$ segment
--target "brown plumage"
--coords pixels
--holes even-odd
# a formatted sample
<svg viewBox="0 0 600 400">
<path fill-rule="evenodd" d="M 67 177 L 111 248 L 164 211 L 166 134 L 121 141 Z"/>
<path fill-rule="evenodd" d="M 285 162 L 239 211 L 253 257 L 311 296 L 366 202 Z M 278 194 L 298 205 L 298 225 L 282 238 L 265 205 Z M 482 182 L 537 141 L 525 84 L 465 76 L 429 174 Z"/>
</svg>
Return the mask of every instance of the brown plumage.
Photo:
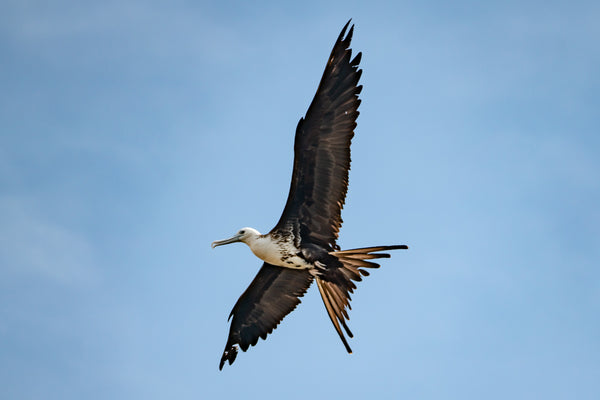
<svg viewBox="0 0 600 400">
<path fill-rule="evenodd" d="M 285 231 L 292 230 L 296 236 L 308 237 L 312 243 L 318 244 L 324 248 L 339 249 L 336 242 L 342 222 L 341 211 L 344 204 L 348 186 L 348 172 L 350 168 L 350 146 L 359 113 L 358 108 L 361 102 L 358 96 L 362 89 L 358 82 L 362 73 L 358 67 L 361 57 L 361 52 L 351 59 L 350 43 L 353 33 L 354 26 L 351 27 L 346 37 L 343 36 L 350 22 L 349 20 L 341 32 L 331 53 L 315 96 L 304 118 L 300 119 L 296 131 L 294 150 L 294 166 L 288 199 L 281 217 L 273 231 Z"/>
<path fill-rule="evenodd" d="M 369 274 L 364 268 L 378 268 L 379 264 L 369 260 L 391 257 L 385 251 L 408 248 L 403 245 L 380 246 L 341 251 L 336 242 L 342 222 L 341 213 L 347 192 L 350 163 L 350 146 L 356 124 L 360 102 L 358 96 L 362 88 L 358 83 L 362 72 L 358 67 L 362 53 L 353 58 L 349 47 L 353 32 L 353 26 L 345 33 L 351 21 L 347 22 L 336 41 L 314 98 L 304 118 L 299 121 L 295 137 L 293 174 L 288 198 L 281 219 L 267 235 L 261 235 L 253 228 L 243 228 L 232 238 L 214 242 L 212 247 L 240 241 L 246 243 L 258 257 L 266 261 L 248 288 L 239 298 L 230 314 L 231 323 L 229 336 L 218 368 L 223 369 L 225 362 L 234 363 L 239 347 L 244 351 L 272 332 L 285 316 L 295 309 L 315 278 L 318 288 L 329 316 L 347 351 L 352 353 L 342 328 L 349 337 L 353 336 L 346 323 L 351 297 L 358 281 Z"/>
<path fill-rule="evenodd" d="M 257 343 L 259 337 L 265 339 L 286 315 L 290 313 L 300 303 L 300 299 L 306 292 L 313 280 L 313 276 L 306 270 L 297 270 L 275 266 L 265 263 L 262 267 L 248 288 L 239 298 L 229 315 L 229 319 L 233 318 L 231 323 L 229 337 L 218 368 L 222 369 L 225 362 L 233 363 L 237 354 L 237 343 L 243 351 Z"/>
</svg>

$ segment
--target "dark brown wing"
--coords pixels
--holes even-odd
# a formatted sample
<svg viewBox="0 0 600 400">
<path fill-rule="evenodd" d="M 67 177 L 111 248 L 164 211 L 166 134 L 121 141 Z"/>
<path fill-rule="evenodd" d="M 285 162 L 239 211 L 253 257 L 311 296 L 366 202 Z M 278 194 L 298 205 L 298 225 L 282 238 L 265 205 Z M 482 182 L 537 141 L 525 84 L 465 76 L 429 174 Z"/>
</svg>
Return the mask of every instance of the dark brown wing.
<svg viewBox="0 0 600 400">
<path fill-rule="evenodd" d="M 300 302 L 299 298 L 303 296 L 311 284 L 313 279 L 312 275 L 307 270 L 284 268 L 265 263 L 262 267 L 250 285 L 237 301 L 230 314 L 229 319 L 233 317 L 226 346 L 220 362 L 219 369 L 223 368 L 225 360 L 232 364 L 237 354 L 237 344 L 244 351 L 257 343 L 259 337 L 265 339 L 276 327 L 285 316 L 295 309 Z"/>
<path fill-rule="evenodd" d="M 336 242 L 342 222 L 341 213 L 348 187 L 348 173 L 350 166 L 350 146 L 359 113 L 357 110 L 360 103 L 358 95 L 363 87 L 357 85 L 362 72 L 358 68 L 361 52 L 352 60 L 349 47 L 353 32 L 353 25 L 344 39 L 350 20 L 343 29 L 334 46 L 315 96 L 304 118 L 300 120 L 296 132 L 294 150 L 294 165 L 291 185 L 287 202 L 280 220 L 272 231 L 293 232 L 295 236 L 329 249 L 338 249 Z"/>
</svg>

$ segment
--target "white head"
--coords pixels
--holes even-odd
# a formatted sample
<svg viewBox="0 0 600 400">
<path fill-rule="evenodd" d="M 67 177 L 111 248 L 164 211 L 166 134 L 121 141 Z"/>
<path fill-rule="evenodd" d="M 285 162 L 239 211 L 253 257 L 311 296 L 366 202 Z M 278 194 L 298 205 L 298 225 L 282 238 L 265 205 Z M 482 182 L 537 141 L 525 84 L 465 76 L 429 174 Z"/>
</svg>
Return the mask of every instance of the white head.
<svg viewBox="0 0 600 400">
<path fill-rule="evenodd" d="M 214 241 L 211 245 L 212 248 L 223 245 L 237 242 L 241 242 L 245 243 L 249 245 L 249 242 L 261 235 L 257 230 L 249 227 L 246 227 L 239 230 L 235 235 L 228 239 Z"/>
</svg>

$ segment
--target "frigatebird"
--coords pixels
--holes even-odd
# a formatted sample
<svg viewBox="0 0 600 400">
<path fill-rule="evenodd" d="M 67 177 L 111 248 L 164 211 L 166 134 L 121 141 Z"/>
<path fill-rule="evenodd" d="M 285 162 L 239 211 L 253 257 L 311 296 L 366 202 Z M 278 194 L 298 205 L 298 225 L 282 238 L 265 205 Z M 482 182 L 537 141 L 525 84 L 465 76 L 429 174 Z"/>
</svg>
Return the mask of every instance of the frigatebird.
<svg viewBox="0 0 600 400">
<path fill-rule="evenodd" d="M 238 242 L 246 243 L 257 257 L 265 262 L 250 285 L 237 301 L 229 315 L 232 319 L 228 339 L 219 366 L 220 371 L 226 362 L 233 363 L 238 353 L 238 346 L 245 351 L 272 332 L 285 316 L 295 309 L 311 284 L 315 280 L 329 316 L 348 353 L 353 353 L 340 327 L 342 326 L 349 337 L 354 337 L 347 325 L 350 295 L 356 287 L 355 282 L 370 274 L 362 268 L 379 268 L 378 264 L 368 260 L 391 257 L 383 251 L 409 248 L 404 245 L 375 246 L 341 251 L 336 242 L 342 222 L 341 213 L 347 192 L 350 163 L 350 146 L 359 113 L 358 108 L 361 101 L 358 97 L 362 87 L 358 82 L 362 72 L 358 67 L 361 59 L 361 52 L 353 58 L 350 46 L 354 25 L 344 35 L 351 21 L 347 22 L 336 41 L 314 98 L 305 116 L 298 123 L 295 136 L 293 174 L 287 202 L 280 220 L 268 234 L 262 235 L 254 228 L 242 228 L 231 238 L 213 242 L 212 247 Z"/>
</svg>

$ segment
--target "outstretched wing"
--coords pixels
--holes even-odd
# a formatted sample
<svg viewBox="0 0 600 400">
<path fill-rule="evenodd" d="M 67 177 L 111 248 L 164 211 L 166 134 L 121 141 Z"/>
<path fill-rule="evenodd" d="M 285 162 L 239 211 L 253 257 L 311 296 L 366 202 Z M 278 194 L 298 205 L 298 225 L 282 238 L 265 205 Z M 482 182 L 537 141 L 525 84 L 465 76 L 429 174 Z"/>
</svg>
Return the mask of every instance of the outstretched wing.
<svg viewBox="0 0 600 400">
<path fill-rule="evenodd" d="M 311 284 L 313 279 L 312 275 L 306 269 L 298 269 L 284 268 L 265 263 L 262 267 L 250 285 L 237 301 L 230 314 L 229 319 L 233 318 L 231 323 L 228 340 L 218 368 L 222 369 L 227 360 L 231 365 L 236 358 L 238 345 L 244 351 L 257 343 L 259 337 L 265 339 L 276 327 L 285 316 L 295 309 L 300 302 L 299 298 L 303 296 Z"/>
<path fill-rule="evenodd" d="M 315 96 L 304 118 L 299 121 L 296 132 L 294 150 L 294 164 L 290 191 L 281 219 L 272 231 L 293 232 L 295 236 L 329 249 L 338 249 L 336 242 L 342 222 L 341 213 L 348 187 L 348 173 L 350 166 L 350 146 L 359 113 L 358 109 L 360 102 L 358 95 L 363 87 L 358 85 L 362 70 L 358 69 L 361 53 L 352 59 L 349 47 L 353 32 L 353 25 L 344 37 L 349 21 L 342 30 L 334 46 Z"/>
</svg>

